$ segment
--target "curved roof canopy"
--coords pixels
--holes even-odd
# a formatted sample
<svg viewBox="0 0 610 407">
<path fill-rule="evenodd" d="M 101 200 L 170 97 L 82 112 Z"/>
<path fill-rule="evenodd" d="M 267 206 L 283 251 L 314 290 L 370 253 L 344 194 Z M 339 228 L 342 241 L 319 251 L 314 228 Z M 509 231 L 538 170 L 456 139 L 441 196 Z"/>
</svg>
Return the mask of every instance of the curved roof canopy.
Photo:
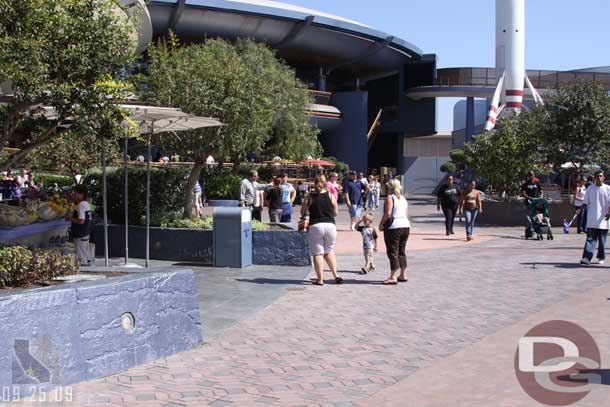
<svg viewBox="0 0 610 407">
<path fill-rule="evenodd" d="M 200 41 L 203 37 L 250 38 L 264 42 L 277 49 L 280 56 L 296 67 L 321 67 L 327 75 L 335 71 L 346 70 L 357 76 L 376 75 L 395 71 L 411 60 L 420 60 L 423 52 L 413 44 L 360 23 L 326 13 L 268 0 L 151 0 L 148 6 L 156 36 L 164 36 L 170 28 L 182 38 L 189 41 Z"/>
</svg>

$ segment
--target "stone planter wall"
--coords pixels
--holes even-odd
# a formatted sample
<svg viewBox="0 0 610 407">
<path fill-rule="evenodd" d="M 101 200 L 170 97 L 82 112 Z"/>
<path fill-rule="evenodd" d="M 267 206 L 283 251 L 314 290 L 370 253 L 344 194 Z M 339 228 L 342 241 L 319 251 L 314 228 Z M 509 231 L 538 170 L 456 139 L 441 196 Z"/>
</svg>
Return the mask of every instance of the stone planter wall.
<svg viewBox="0 0 610 407">
<path fill-rule="evenodd" d="M 523 202 L 501 202 L 483 201 L 483 214 L 477 217 L 476 223 L 480 225 L 509 226 L 521 226 L 525 227 L 527 223 L 526 216 L 528 212 Z M 563 218 L 571 220 L 575 212 L 573 205 L 566 202 L 557 203 L 551 202 L 549 205 L 549 211 L 552 226 L 557 227 L 563 227 Z"/>
<path fill-rule="evenodd" d="M 213 265 L 213 234 L 212 230 L 194 229 L 186 229 L 151 227 L 150 232 L 150 258 L 156 260 L 163 260 L 181 262 L 194 262 L 209 265 Z M 129 256 L 133 258 L 145 258 L 146 227 L 137 226 L 129 226 Z M 109 253 L 110 257 L 123 257 L 125 253 L 125 229 L 123 225 L 108 225 Z M 104 252 L 103 225 L 97 224 L 95 233 L 96 255 L 103 256 Z"/>
<path fill-rule="evenodd" d="M 258 265 L 297 266 L 309 266 L 311 262 L 307 237 L 293 230 L 294 231 L 254 231 L 252 236 L 253 240 L 253 264 Z"/>
<path fill-rule="evenodd" d="M 150 259 L 183 262 L 194 262 L 206 265 L 213 265 L 213 230 L 191 229 L 157 228 L 151 228 L 151 244 Z M 294 230 L 253 231 L 253 265 L 307 266 L 311 264 L 307 237 Z M 145 227 L 129 226 L 129 249 L 130 257 L 137 258 L 145 258 Z M 109 225 L 109 256 L 114 257 L 124 257 L 124 226 Z M 103 225 L 96 225 L 96 254 L 101 257 L 104 253 Z"/>
<path fill-rule="evenodd" d="M 3 329 L 0 339 L 0 387 L 14 390 L 17 386 L 22 396 L 38 389 L 70 384 L 110 375 L 141 364 L 198 346 L 203 341 L 201 323 L 193 273 L 189 270 L 169 270 L 158 269 L 88 282 L 74 283 L 45 288 L 0 293 L 0 323 Z M 133 329 L 125 329 L 122 323 L 126 315 L 131 315 L 135 322 Z"/>
</svg>

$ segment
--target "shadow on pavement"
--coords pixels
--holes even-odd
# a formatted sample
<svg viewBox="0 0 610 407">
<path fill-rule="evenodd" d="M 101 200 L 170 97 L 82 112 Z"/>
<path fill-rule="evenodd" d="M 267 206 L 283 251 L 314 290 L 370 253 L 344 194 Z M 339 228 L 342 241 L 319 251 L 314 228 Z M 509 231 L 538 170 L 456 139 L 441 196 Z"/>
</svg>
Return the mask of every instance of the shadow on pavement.
<svg viewBox="0 0 610 407">
<path fill-rule="evenodd" d="M 214 266 L 210 263 L 198 262 L 177 262 L 179 263 L 175 263 L 171 264 L 174 266 L 181 267 L 193 267 L 204 268 L 208 268 Z"/>
<path fill-rule="evenodd" d="M 236 281 L 240 282 L 257 284 L 288 285 L 299 285 L 314 286 L 315 279 L 307 280 L 297 280 L 279 279 L 259 278 L 254 279 L 236 279 Z M 342 284 L 335 284 L 331 277 L 329 280 L 328 278 L 324 280 L 329 282 L 324 285 L 383 285 L 383 281 L 358 280 L 354 279 L 344 279 Z"/>
<path fill-rule="evenodd" d="M 311 281 L 303 280 L 281 279 L 259 278 L 253 279 L 235 279 L 235 281 L 248 283 L 261 284 L 268 284 L 289 285 L 312 285 Z"/>
<path fill-rule="evenodd" d="M 535 269 L 537 265 L 542 266 L 553 266 L 557 268 L 570 269 L 606 269 L 606 267 L 594 264 L 587 266 L 580 265 L 578 262 L 572 263 L 568 263 L 546 262 L 528 262 L 519 264 L 526 266 L 531 266 Z"/>
</svg>

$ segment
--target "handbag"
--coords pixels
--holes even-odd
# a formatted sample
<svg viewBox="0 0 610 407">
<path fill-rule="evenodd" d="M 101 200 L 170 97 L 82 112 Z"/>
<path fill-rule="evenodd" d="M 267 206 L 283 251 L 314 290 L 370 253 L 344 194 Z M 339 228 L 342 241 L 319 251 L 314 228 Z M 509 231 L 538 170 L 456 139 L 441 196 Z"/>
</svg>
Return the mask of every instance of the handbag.
<svg viewBox="0 0 610 407">
<path fill-rule="evenodd" d="M 309 225 L 309 213 L 304 214 L 299 220 L 298 225 L 298 232 L 302 234 L 307 233 Z"/>
<path fill-rule="evenodd" d="M 384 231 L 390 228 L 391 226 L 394 222 L 394 217 L 392 213 L 386 220 L 382 226 Z M 394 203 L 394 197 L 395 196 L 391 195 L 393 203 Z M 385 207 L 384 210 L 385 212 Z"/>
</svg>

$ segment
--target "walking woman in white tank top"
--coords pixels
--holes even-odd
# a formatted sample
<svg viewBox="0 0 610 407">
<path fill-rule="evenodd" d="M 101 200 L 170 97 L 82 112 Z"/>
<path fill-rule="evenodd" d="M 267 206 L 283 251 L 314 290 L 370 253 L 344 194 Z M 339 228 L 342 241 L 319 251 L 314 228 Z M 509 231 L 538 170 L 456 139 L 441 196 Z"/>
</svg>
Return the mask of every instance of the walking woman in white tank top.
<svg viewBox="0 0 610 407">
<path fill-rule="evenodd" d="M 387 254 L 390 262 L 390 276 L 384 282 L 385 285 L 395 285 L 399 282 L 407 282 L 407 269 L 406 246 L 410 231 L 410 223 L 408 217 L 408 204 L 406 200 L 402 195 L 402 188 L 400 182 L 394 179 L 388 182 L 387 186 L 388 194 L 385 200 L 384 213 L 378 228 L 383 231 Z"/>
</svg>

